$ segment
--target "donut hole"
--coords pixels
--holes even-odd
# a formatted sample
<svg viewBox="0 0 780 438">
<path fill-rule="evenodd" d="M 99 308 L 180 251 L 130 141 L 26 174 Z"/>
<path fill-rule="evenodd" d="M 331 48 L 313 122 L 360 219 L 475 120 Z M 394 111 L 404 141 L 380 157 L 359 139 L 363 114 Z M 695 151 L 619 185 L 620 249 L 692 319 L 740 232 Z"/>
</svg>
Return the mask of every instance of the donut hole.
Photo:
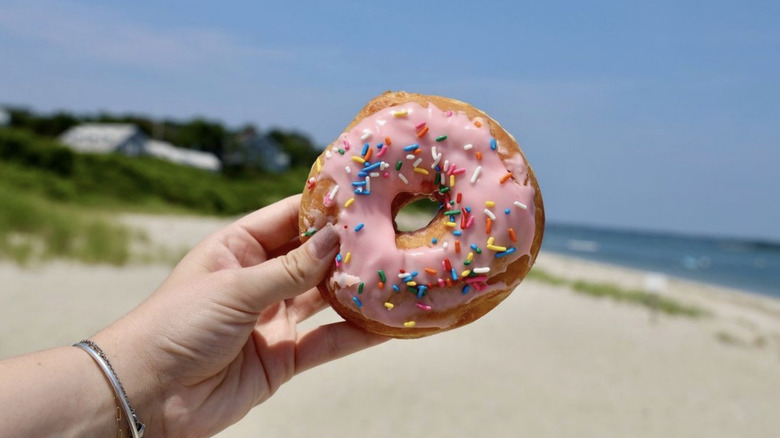
<svg viewBox="0 0 780 438">
<path fill-rule="evenodd" d="M 438 192 L 420 193 L 402 193 L 395 196 L 392 205 L 392 215 L 396 236 L 395 241 L 398 249 L 411 249 L 434 245 L 436 241 L 441 239 L 446 235 L 445 221 L 440 206 L 444 201 L 443 196 L 439 196 Z M 399 220 L 398 213 L 403 212 Z"/>
<path fill-rule="evenodd" d="M 436 217 L 441 205 L 440 201 L 436 199 L 428 197 L 416 197 L 404 202 L 400 209 L 396 211 L 393 217 L 396 233 L 413 233 L 426 229 Z"/>
</svg>

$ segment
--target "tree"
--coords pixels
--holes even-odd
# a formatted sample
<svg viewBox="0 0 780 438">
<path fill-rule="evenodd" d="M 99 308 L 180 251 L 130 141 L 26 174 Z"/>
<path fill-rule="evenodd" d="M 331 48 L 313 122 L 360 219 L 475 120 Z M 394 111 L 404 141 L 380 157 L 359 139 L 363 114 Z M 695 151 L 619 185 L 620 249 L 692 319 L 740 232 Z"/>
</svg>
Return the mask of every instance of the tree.
<svg viewBox="0 0 780 438">
<path fill-rule="evenodd" d="M 59 135 L 71 127 L 79 124 L 79 119 L 73 115 L 64 111 L 57 112 L 50 116 L 39 116 L 26 109 L 20 108 L 8 108 L 7 110 L 10 116 L 10 121 L 9 125 L 12 127 L 26 129 L 37 133 L 42 136 L 55 137 Z"/>
<path fill-rule="evenodd" d="M 316 150 L 313 144 L 308 137 L 303 134 L 296 132 L 287 132 L 277 129 L 273 129 L 268 134 L 290 157 L 290 165 L 293 167 L 308 167 L 312 165 L 314 161 L 319 156 L 320 152 Z"/>
<path fill-rule="evenodd" d="M 200 118 L 197 118 L 176 126 L 172 135 L 173 143 L 178 146 L 205 151 L 211 152 L 221 159 L 229 139 L 229 132 L 221 123 L 215 122 Z"/>
</svg>

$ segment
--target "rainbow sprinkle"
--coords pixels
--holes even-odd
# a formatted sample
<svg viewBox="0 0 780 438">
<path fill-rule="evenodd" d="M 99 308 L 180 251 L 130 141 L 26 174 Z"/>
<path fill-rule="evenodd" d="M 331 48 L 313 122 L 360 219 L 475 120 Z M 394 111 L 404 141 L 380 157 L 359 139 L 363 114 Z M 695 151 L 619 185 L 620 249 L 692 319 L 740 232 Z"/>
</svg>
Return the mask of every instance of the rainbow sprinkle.
<svg viewBox="0 0 780 438">
<path fill-rule="evenodd" d="M 524 204 L 518 201 L 514 201 L 514 205 L 522 209 L 528 209 L 527 205 Z"/>
<path fill-rule="evenodd" d="M 482 168 L 482 166 L 477 166 L 470 180 L 470 183 L 473 184 L 477 181 L 478 178 Z"/>
<path fill-rule="evenodd" d="M 515 249 L 517 248 L 511 247 L 504 251 L 496 253 L 495 256 L 495 257 L 500 258 L 513 253 L 517 250 Z"/>
<path fill-rule="evenodd" d="M 449 132 L 435 132 L 443 126 L 455 126 L 421 122 L 412 124 L 411 120 L 392 120 L 413 114 L 411 107 L 391 109 L 377 126 L 393 123 L 408 131 L 396 139 L 400 144 L 391 149 L 391 138 L 380 133 L 379 129 L 362 129 L 363 125 L 343 135 L 339 144 L 330 146 L 314 164 L 317 170 L 340 162 L 344 172 L 336 180 L 343 186 L 338 200 L 339 184 L 333 185 L 324 196 L 324 204 L 342 202 L 345 209 L 350 207 L 358 197 L 372 195 L 372 184 L 379 191 L 388 183 L 398 187 L 399 183 L 390 181 L 395 166 L 395 176 L 415 192 L 421 185 L 440 200 L 439 214 L 444 217 L 441 223 L 450 232 L 430 240 L 429 248 L 443 255 L 430 267 L 417 267 L 425 274 L 419 277 L 417 271 L 400 269 L 396 280 L 396 272 L 374 267 L 377 277 L 368 277 L 365 271 L 351 272 L 357 283 L 357 293 L 350 298 L 356 307 L 370 306 L 382 306 L 389 311 L 401 305 L 398 311 L 411 316 L 403 322 L 403 327 L 414 327 L 417 323 L 412 314 L 406 314 L 412 306 L 425 312 L 434 310 L 437 294 L 452 292 L 441 290 L 449 287 L 464 294 L 488 290 L 487 277 L 493 257 L 502 258 L 517 251 L 516 247 L 500 245 L 492 234 L 493 227 L 510 246 L 518 243 L 518 234 L 509 225 L 515 224 L 517 213 L 513 215 L 511 205 L 527 211 L 528 206 L 520 201 L 508 201 L 503 196 L 504 190 L 496 191 L 495 195 L 480 195 L 481 200 L 489 196 L 499 201 L 487 201 L 479 215 L 480 204 L 462 193 L 467 188 L 462 180 L 467 178 L 474 189 L 490 192 L 496 188 L 493 173 L 487 177 L 492 181 L 482 179 L 482 150 L 498 151 L 498 141 L 489 134 L 487 129 L 476 132 L 470 125 L 465 128 L 485 137 L 468 138 L 475 143 L 459 144 L 457 136 L 450 139 Z M 335 258 L 336 268 L 347 274 L 360 266 L 350 265 L 351 252 L 338 253 Z M 412 294 L 415 298 L 405 302 L 390 303 L 390 289 L 395 293 Z M 366 224 L 353 219 L 353 232 L 361 232 Z M 497 179 L 503 185 L 514 176 L 508 171 Z M 411 172 L 401 173 L 404 158 L 410 160 Z M 478 117 L 467 123 L 480 129 L 483 125 L 483 120 Z M 492 170 L 496 159 L 488 153 L 485 163 Z M 312 191 L 317 181 L 313 178 L 307 181 L 307 188 Z M 473 226 L 484 216 L 486 228 Z M 302 235 L 311 236 L 318 230 L 312 227 Z M 379 282 L 367 280 L 365 284 L 356 274 L 364 278 L 378 278 Z M 357 148 L 347 155 L 351 145 L 347 136 Z M 502 210 L 507 217 L 495 218 Z M 344 221 L 343 228 L 349 230 L 348 220 Z M 461 239 L 466 252 L 461 256 Z M 448 118 L 455 113 L 446 111 Z M 388 161 L 382 161 L 387 153 Z M 446 123 L 459 120 L 454 118 Z M 441 270 L 437 269 L 440 260 Z M 343 165 L 350 162 L 358 164 Z"/>
<path fill-rule="evenodd" d="M 426 304 L 420 302 L 416 302 L 415 305 L 419 308 L 425 311 L 429 311 L 432 309 L 430 305 L 426 305 Z"/>
</svg>

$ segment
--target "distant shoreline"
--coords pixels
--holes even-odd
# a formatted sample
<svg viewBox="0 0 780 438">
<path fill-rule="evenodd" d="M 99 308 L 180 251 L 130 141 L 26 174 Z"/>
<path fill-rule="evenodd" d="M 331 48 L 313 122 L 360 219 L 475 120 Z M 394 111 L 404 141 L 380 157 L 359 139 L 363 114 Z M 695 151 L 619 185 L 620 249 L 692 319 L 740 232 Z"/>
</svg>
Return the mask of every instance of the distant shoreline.
<svg viewBox="0 0 780 438">
<path fill-rule="evenodd" d="M 780 322 L 780 298 L 771 295 L 763 294 L 744 288 L 726 286 L 670 275 L 649 270 L 548 251 L 540 253 L 534 268 L 570 280 L 612 284 L 626 288 L 647 291 L 649 282 L 660 277 L 662 283 L 656 292 L 660 295 L 678 299 L 686 303 L 700 305 L 708 309 L 715 303 L 758 311 Z"/>
<path fill-rule="evenodd" d="M 710 241 L 729 242 L 752 245 L 772 249 L 780 250 L 780 238 L 760 237 L 756 236 L 718 235 L 706 233 L 700 233 L 672 230 L 636 228 L 624 226 L 619 226 L 601 225 L 584 223 L 552 222 L 548 221 L 544 224 L 546 229 L 585 229 L 604 232 L 614 232 L 630 234 L 646 235 L 662 237 L 681 238 L 705 241 Z"/>
<path fill-rule="evenodd" d="M 637 264 L 623 263 L 611 260 L 602 260 L 587 253 L 576 253 L 562 252 L 550 249 L 543 252 L 557 256 L 575 259 L 586 262 L 611 266 L 622 269 L 629 269 L 647 273 L 658 273 L 669 277 L 678 281 L 694 283 L 704 285 L 733 293 L 745 294 L 770 299 L 776 301 L 780 301 L 780 292 L 773 293 L 762 290 L 758 290 L 739 284 L 724 283 L 713 281 L 708 281 L 699 277 L 679 275 L 675 273 L 662 272 L 646 268 Z"/>
<path fill-rule="evenodd" d="M 755 294 L 780 299 L 780 246 L 773 243 L 727 238 L 712 238 L 679 234 L 636 231 L 583 226 L 553 224 L 546 228 L 542 251 L 647 271 L 658 272 L 674 277 L 719 286 L 749 291 Z"/>
</svg>

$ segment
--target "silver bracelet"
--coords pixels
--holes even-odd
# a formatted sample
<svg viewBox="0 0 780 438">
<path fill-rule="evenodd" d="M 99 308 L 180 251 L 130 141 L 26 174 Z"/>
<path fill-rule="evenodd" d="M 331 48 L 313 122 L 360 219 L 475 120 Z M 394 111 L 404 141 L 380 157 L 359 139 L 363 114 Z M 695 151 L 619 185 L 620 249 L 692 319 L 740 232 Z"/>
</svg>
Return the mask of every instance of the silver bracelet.
<svg viewBox="0 0 780 438">
<path fill-rule="evenodd" d="M 133 438 L 142 438 L 144 434 L 145 426 L 138 418 L 130 404 L 126 394 L 113 369 L 107 357 L 100 347 L 95 343 L 89 340 L 85 340 L 72 345 L 85 351 L 91 356 L 101 369 L 109 381 L 113 388 L 114 392 L 118 398 L 127 418 Z"/>
</svg>

